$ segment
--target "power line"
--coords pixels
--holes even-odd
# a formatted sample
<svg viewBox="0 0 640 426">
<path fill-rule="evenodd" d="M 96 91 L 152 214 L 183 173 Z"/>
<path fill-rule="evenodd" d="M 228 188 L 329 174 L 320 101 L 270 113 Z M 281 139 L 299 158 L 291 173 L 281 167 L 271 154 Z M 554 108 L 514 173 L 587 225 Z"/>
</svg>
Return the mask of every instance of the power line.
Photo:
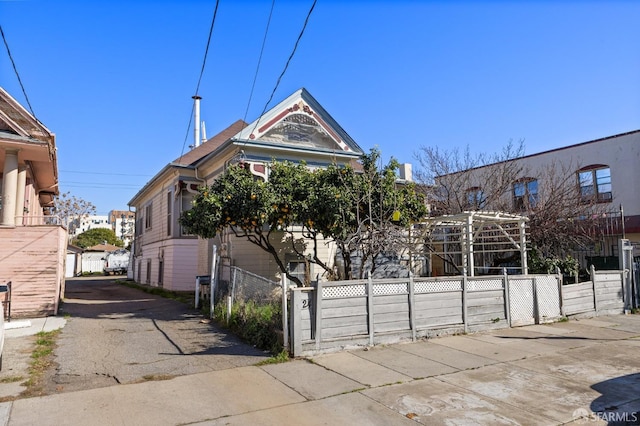
<svg viewBox="0 0 640 426">
<path fill-rule="evenodd" d="M 19 83 L 23 94 L 28 105 L 31 114 L 38 123 L 39 123 L 34 112 L 23 84 L 20 76 L 18 72 L 17 67 L 14 61 L 7 41 L 3 30 L 0 24 L 0 32 L 7 51 L 8 55 Z"/>
<path fill-rule="evenodd" d="M 97 182 L 75 181 L 61 181 L 60 184 L 66 186 L 68 184 L 72 184 L 88 186 L 94 185 L 99 186 L 115 187 L 126 188 L 131 188 L 133 189 L 141 187 L 139 185 L 131 183 L 121 183 L 101 182 Z"/>
<path fill-rule="evenodd" d="M 272 0 L 271 8 L 270 11 L 261 48 L 254 77 L 248 101 L 243 120 L 246 122 L 246 120 L 251 102 L 257 79 L 265 46 L 272 16 L 275 4 L 275 0 Z"/>
<path fill-rule="evenodd" d="M 291 61 L 297 49 L 299 43 L 303 35 L 311 15 L 318 0 L 314 0 L 308 13 L 305 19 L 304 24 L 301 30 L 295 43 L 292 51 L 287 61 L 283 70 L 278 78 L 273 90 L 268 100 L 265 105 L 263 110 L 258 119 L 251 133 L 254 133 L 259 123 L 260 118 L 263 116 L 267 109 L 274 96 L 277 89 L 283 77 L 286 72 Z"/>
<path fill-rule="evenodd" d="M 199 89 L 204 72 L 209 49 L 217 13 L 218 8 L 219 4 L 219 0 L 216 0 L 216 4 L 215 6 L 209 33 L 205 50 L 203 61 L 194 96 L 198 96 Z M 192 105 L 189 121 L 186 132 L 184 141 L 183 142 L 183 146 L 181 151 L 180 158 L 183 156 L 185 149 L 192 121 L 193 120 L 194 106 Z M 200 135 L 197 136 L 199 139 Z"/>
<path fill-rule="evenodd" d="M 219 2 L 219 0 L 216 0 L 216 3 L 212 20 L 209 33 L 202 65 L 201 70 L 196 89 L 195 94 L 197 96 L 201 81 L 205 68 L 208 52 L 213 31 L 217 13 Z"/>
<path fill-rule="evenodd" d="M 58 171 L 63 173 L 82 174 L 93 174 L 98 175 L 119 176 L 128 176 L 147 177 L 151 177 L 154 175 L 148 174 L 134 174 L 122 173 L 100 172 L 76 171 L 64 170 L 60 170 Z"/>
</svg>

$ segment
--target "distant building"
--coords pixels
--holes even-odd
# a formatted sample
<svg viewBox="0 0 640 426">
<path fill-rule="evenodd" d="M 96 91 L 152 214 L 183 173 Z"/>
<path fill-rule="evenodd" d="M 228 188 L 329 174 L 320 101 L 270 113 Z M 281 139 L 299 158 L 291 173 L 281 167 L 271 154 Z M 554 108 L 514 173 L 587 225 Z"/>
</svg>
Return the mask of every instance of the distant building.
<svg viewBox="0 0 640 426">
<path fill-rule="evenodd" d="M 109 222 L 109 216 L 105 215 L 90 215 L 92 216 L 75 217 L 73 220 L 76 224 L 70 232 L 69 234 L 69 238 L 72 239 L 77 237 L 81 234 L 91 229 L 103 228 L 106 229 L 113 229 Z"/>
<path fill-rule="evenodd" d="M 85 216 L 81 218 L 74 218 L 75 225 L 69 234 L 70 240 L 91 229 L 96 229 L 100 228 L 107 229 L 111 229 L 115 234 L 117 238 L 121 239 L 126 247 L 132 242 L 135 225 L 135 212 L 123 210 L 111 210 L 108 215 L 97 215 Z"/>
<path fill-rule="evenodd" d="M 129 246 L 133 240 L 135 225 L 135 212 L 123 210 L 113 210 L 109 212 L 109 224 L 111 225 L 111 229 L 115 232 L 116 236 L 123 241 L 125 247 Z"/>
<path fill-rule="evenodd" d="M 438 177 L 436 181 L 442 188 L 453 187 L 454 180 L 467 183 L 467 187 L 460 188 L 461 195 L 466 196 L 465 210 L 504 210 L 524 215 L 535 208 L 544 192 L 550 190 L 549 182 L 555 177 L 549 173 L 565 176 L 574 188 L 574 195 L 577 202 L 587 205 L 596 204 L 601 218 L 601 238 L 589 246 L 577 249 L 575 254 L 584 269 L 593 264 L 598 269 L 618 268 L 618 239 L 627 238 L 636 249 L 636 256 L 640 255 L 640 194 L 635 186 L 640 182 L 640 169 L 637 164 L 640 157 L 640 130 L 628 132 L 520 157 L 503 163 L 492 164 Z M 507 189 L 498 200 L 486 203 L 484 197 L 487 173 L 499 164 L 516 164 L 525 173 L 509 183 Z"/>
</svg>

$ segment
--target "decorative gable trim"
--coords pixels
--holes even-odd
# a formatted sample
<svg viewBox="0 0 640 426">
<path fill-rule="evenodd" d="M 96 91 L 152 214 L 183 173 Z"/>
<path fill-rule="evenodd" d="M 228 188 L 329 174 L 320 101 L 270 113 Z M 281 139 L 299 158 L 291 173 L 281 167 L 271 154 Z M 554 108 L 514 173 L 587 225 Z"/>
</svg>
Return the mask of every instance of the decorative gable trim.
<svg viewBox="0 0 640 426">
<path fill-rule="evenodd" d="M 258 129 L 256 133 L 254 129 L 248 138 L 252 140 L 258 139 L 265 135 L 272 128 L 287 117 L 295 114 L 299 114 L 303 113 L 313 118 L 343 151 L 352 151 L 349 147 L 335 131 L 323 120 L 321 116 L 302 100 L 299 100 L 298 102 L 283 110 Z"/>
<path fill-rule="evenodd" d="M 234 136 L 233 140 L 294 147 L 305 149 L 338 152 L 342 152 L 349 155 L 361 155 L 363 151 L 328 113 L 303 87 L 295 92 L 263 115 Z"/>
</svg>

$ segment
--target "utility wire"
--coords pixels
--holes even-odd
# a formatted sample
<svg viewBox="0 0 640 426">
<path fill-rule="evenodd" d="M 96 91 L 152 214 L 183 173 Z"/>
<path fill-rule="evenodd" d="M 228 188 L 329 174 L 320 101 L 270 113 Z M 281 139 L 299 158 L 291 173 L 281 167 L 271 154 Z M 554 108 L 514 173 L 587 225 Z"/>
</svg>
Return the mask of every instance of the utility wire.
<svg viewBox="0 0 640 426">
<path fill-rule="evenodd" d="M 151 177 L 154 175 L 146 174 L 136 174 L 122 173 L 100 172 L 75 171 L 67 170 L 58 170 L 63 173 L 82 174 L 106 175 L 111 176 L 130 176 L 147 177 Z"/>
<path fill-rule="evenodd" d="M 245 123 L 247 117 L 252 98 L 260 68 L 262 58 L 266 42 L 271 20 L 275 4 L 275 0 L 272 0 L 271 8 L 270 11 L 261 48 L 254 77 L 248 101 L 243 120 Z"/>
<path fill-rule="evenodd" d="M 198 96 L 199 89 L 204 72 L 209 49 L 213 31 L 218 9 L 219 4 L 219 0 L 216 0 L 216 4 L 215 6 L 211 24 L 207 42 L 204 55 L 203 61 L 194 96 Z M 183 156 L 193 118 L 194 106 L 192 105 L 189 122 L 183 143 L 182 152 L 181 150 L 180 159 Z"/>
<path fill-rule="evenodd" d="M 212 20 L 209 33 L 207 42 L 204 56 L 200 74 L 197 85 L 195 93 L 197 97 L 198 93 L 201 81 L 205 68 L 208 52 L 211 40 L 215 22 L 218 8 L 219 4 L 219 0 L 216 0 L 216 3 Z"/>
<path fill-rule="evenodd" d="M 35 121 L 39 123 L 36 117 L 28 97 L 15 63 L 12 56 L 10 49 L 3 30 L 0 24 L 0 32 L 8 54 L 10 60 L 17 78 L 30 111 L 32 116 L 37 120 Z"/>
<path fill-rule="evenodd" d="M 278 87 L 283 77 L 286 72 L 291 61 L 297 49 L 299 43 L 303 35 L 311 15 L 318 0 L 314 0 L 308 13 L 305 19 L 304 24 L 301 30 L 295 43 L 292 51 L 287 61 L 283 70 L 278 78 L 274 88 L 259 117 L 253 129 L 250 134 L 254 133 L 259 123 L 260 119 L 264 114 L 273 98 Z"/>
</svg>

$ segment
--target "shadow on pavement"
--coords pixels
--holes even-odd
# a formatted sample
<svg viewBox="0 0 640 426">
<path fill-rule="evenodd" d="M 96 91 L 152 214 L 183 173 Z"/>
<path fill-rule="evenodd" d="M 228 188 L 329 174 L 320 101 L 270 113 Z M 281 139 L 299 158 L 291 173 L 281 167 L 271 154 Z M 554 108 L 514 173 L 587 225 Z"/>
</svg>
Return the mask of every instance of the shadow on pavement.
<svg viewBox="0 0 640 426">
<path fill-rule="evenodd" d="M 597 383 L 590 387 L 602 395 L 591 403 L 590 408 L 598 419 L 607 422 L 608 425 L 640 425 L 640 373 L 627 375 L 621 376 Z"/>
</svg>

